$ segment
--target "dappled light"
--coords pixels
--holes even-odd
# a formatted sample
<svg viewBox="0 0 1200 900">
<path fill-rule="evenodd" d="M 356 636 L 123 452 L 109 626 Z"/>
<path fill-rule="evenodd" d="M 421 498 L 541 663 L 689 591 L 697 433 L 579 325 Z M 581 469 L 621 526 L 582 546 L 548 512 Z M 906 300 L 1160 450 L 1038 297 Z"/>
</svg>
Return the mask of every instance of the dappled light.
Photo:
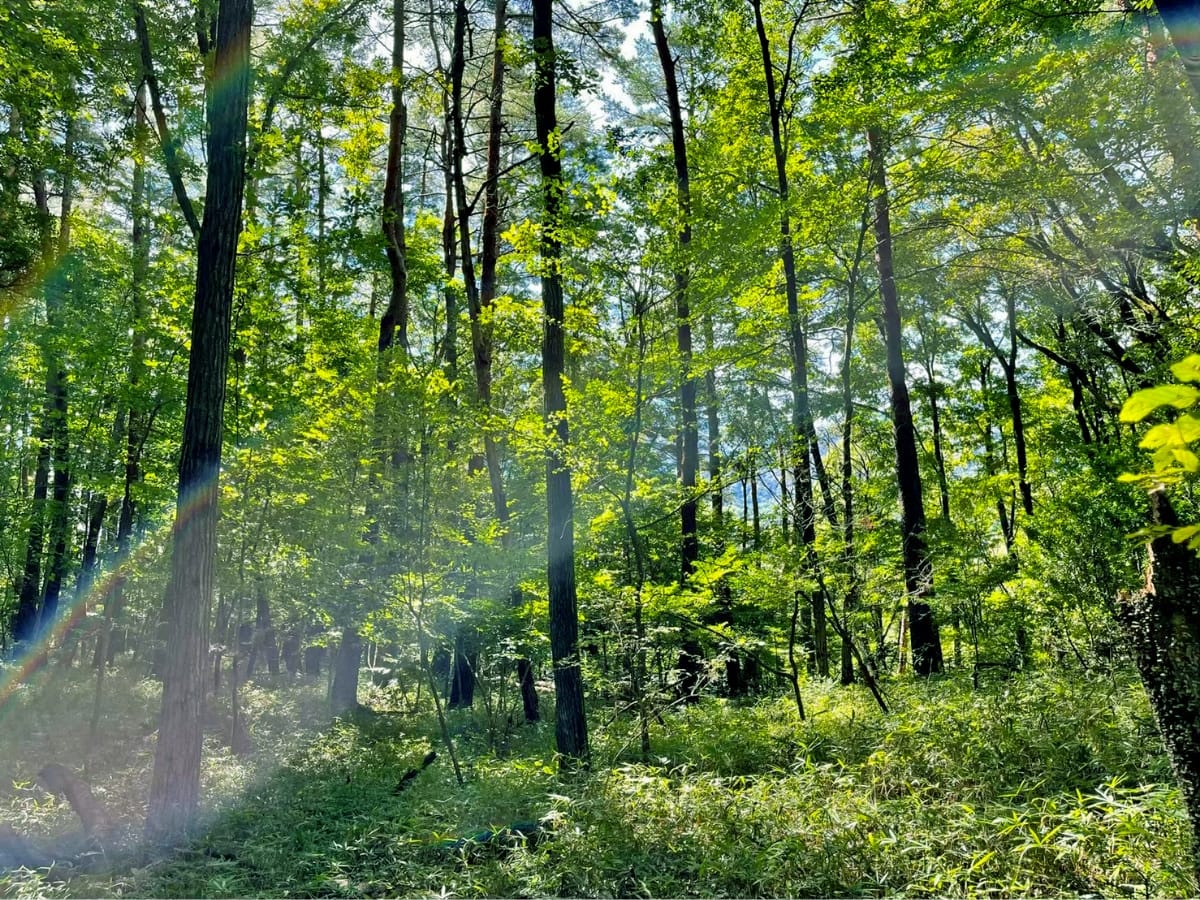
<svg viewBox="0 0 1200 900">
<path fill-rule="evenodd" d="M 709 6 L 665 0 L 210 0 L 172 5 L 126 0 L 6 0 L 0 12 L 0 896 L 472 896 L 1193 896 L 1200 885 L 1200 191 L 1200 13 L 1192 3 L 726 0 Z"/>
</svg>

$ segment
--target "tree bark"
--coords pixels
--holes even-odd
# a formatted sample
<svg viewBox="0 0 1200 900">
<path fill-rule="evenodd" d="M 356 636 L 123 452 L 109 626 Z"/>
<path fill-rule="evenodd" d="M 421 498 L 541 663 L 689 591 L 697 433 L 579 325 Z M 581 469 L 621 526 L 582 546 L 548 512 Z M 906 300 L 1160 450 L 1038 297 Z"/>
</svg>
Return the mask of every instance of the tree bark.
<svg viewBox="0 0 1200 900">
<path fill-rule="evenodd" d="M 1175 544 L 1169 535 L 1155 539 L 1148 548 L 1149 557 L 1145 587 L 1119 605 L 1119 616 L 1127 642 L 1132 646 L 1141 678 L 1146 689 L 1187 808 L 1192 831 L 1195 874 L 1200 882 L 1200 558 L 1183 544 Z M 1164 493 L 1151 494 L 1152 519 L 1157 524 L 1177 527 L 1181 524 Z"/>
<path fill-rule="evenodd" d="M 563 184 L 556 110 L 555 55 L 552 20 L 553 0 L 533 0 L 533 48 L 535 56 L 535 83 L 533 95 L 544 211 L 540 246 L 542 299 L 545 319 L 542 350 L 544 405 L 544 420 L 548 441 L 546 469 L 548 526 L 547 567 L 551 651 L 556 689 L 556 745 L 567 767 L 587 764 L 589 752 L 583 685 L 578 646 L 578 619 L 574 559 L 573 496 L 567 452 L 569 433 L 563 378 L 565 358 L 564 300 L 561 273 L 562 240 L 558 233 Z"/>
<path fill-rule="evenodd" d="M 206 84 L 209 127 L 206 205 L 198 246 L 197 275 L 187 393 L 170 579 L 164 605 L 170 628 L 161 715 L 146 826 L 147 837 L 156 842 L 173 841 L 186 831 L 198 809 L 209 608 L 213 591 L 224 402 L 236 260 L 244 190 L 252 0 L 221 0 L 217 14 L 214 72 L 220 72 L 220 87 L 211 80 Z"/>
<path fill-rule="evenodd" d="M 933 569 L 925 538 L 926 523 L 914 425 L 903 357 L 899 297 L 893 274 L 892 238 L 884 140 L 880 129 L 873 127 L 868 130 L 870 176 L 874 197 L 875 260 L 879 277 L 896 456 L 896 469 L 902 512 L 903 563 L 908 612 L 908 625 L 915 673 L 924 676 L 942 672 L 943 664 L 938 628 L 928 601 L 933 595 Z"/>
</svg>

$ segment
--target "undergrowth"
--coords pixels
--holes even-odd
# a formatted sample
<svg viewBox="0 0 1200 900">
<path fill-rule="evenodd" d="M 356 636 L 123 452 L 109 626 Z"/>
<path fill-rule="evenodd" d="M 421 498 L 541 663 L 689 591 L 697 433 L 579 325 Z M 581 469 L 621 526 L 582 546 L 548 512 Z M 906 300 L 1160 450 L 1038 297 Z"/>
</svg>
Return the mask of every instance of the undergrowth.
<svg viewBox="0 0 1200 900">
<path fill-rule="evenodd" d="M 654 724 L 650 760 L 637 759 L 635 724 L 594 709 L 592 772 L 571 777 L 556 775 L 551 725 L 521 728 L 501 753 L 488 748 L 483 721 L 468 711 L 452 714 L 468 783 L 459 788 L 445 754 L 399 791 L 400 777 L 432 748 L 442 752 L 433 721 L 394 713 L 333 725 L 272 771 L 218 757 L 208 771 L 228 792 L 202 836 L 171 858 L 114 857 L 107 873 L 8 873 L 0 888 L 13 896 L 738 896 L 1019 895 L 1186 896 L 1194 894 L 1186 819 L 1141 690 L 1132 678 L 1085 679 L 1035 673 L 977 691 L 952 679 L 889 686 L 894 713 L 883 717 L 859 691 L 809 684 L 810 718 L 802 724 L 785 700 L 738 706 L 712 698 Z M 261 708 L 255 737 L 279 734 L 300 708 L 264 721 L 271 701 L 297 697 L 293 687 L 252 695 Z M 456 839 L 530 820 L 542 826 L 537 838 L 477 844 Z M 61 809 L 18 806 L 30 822 L 62 815 Z"/>
</svg>

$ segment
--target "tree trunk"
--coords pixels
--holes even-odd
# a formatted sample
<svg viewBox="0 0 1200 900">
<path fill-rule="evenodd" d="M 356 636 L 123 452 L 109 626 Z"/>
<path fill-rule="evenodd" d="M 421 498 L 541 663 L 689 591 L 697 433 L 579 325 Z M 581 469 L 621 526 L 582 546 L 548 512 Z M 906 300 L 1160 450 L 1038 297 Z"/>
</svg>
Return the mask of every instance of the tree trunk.
<svg viewBox="0 0 1200 900">
<path fill-rule="evenodd" d="M 363 646 L 361 637 L 355 628 L 346 627 L 333 662 L 333 680 L 330 695 L 332 715 L 338 717 L 354 712 L 358 706 L 358 680 Z"/>
<path fill-rule="evenodd" d="M 1192 832 L 1195 875 L 1200 882 L 1200 558 L 1183 544 L 1174 543 L 1169 535 L 1155 539 L 1148 548 L 1149 560 L 1145 587 L 1119 606 L 1119 616 L 1127 642 L 1131 645 L 1189 815 Z M 1177 527 L 1181 524 L 1164 493 L 1151 494 L 1152 518 L 1156 524 Z"/>
<path fill-rule="evenodd" d="M 544 424 L 551 442 L 547 451 L 546 474 L 548 523 L 547 566 L 551 650 L 556 688 L 556 744 L 568 767 L 587 763 L 589 752 L 583 685 L 578 646 L 578 619 L 574 561 L 573 496 L 567 452 L 569 433 L 563 379 L 565 356 L 564 304 L 561 272 L 562 240 L 558 233 L 563 184 L 556 113 L 555 54 L 552 30 L 552 0 L 533 0 L 533 48 L 535 56 L 535 83 L 533 98 L 539 154 L 544 211 L 541 241 L 542 293 L 544 316 L 543 355 Z"/>
<path fill-rule="evenodd" d="M 673 264 L 677 345 L 680 369 L 680 413 L 679 469 L 683 496 L 680 508 L 681 536 L 681 586 L 694 571 L 698 555 L 696 478 L 698 467 L 697 380 L 692 371 L 692 337 L 688 288 L 690 279 L 688 256 L 691 238 L 691 202 L 686 143 L 675 61 L 671 54 L 664 25 L 661 0 L 651 0 L 650 19 L 657 53 L 664 78 L 671 129 L 676 196 L 678 208 L 677 257 Z"/>
<path fill-rule="evenodd" d="M 817 554 L 811 464 L 813 455 L 819 451 L 811 442 L 815 433 L 810 404 L 807 370 L 807 339 L 798 300 L 798 286 L 790 221 L 786 142 L 783 132 L 783 114 L 761 8 L 761 0 L 751 0 L 766 84 L 770 125 L 778 186 L 780 249 L 784 271 L 788 318 L 788 337 L 791 356 L 790 378 L 792 395 L 791 456 L 793 463 L 794 524 L 802 550 L 802 560 L 809 573 L 816 574 L 819 564 Z M 817 639 L 819 668 L 823 677 L 828 677 L 828 653 L 819 650 L 827 645 L 824 624 L 824 598 L 813 591 L 808 598 L 808 606 L 819 619 Z"/>
<path fill-rule="evenodd" d="M 52 378 L 48 376 L 48 404 L 52 410 L 53 468 L 54 472 L 52 498 L 50 506 L 50 553 L 41 607 L 41 628 L 45 633 L 51 630 L 57 618 L 61 594 L 69 563 L 71 541 L 70 500 L 71 481 L 69 451 L 68 376 L 65 363 L 61 355 L 55 351 L 53 357 L 55 368 Z M 71 117 L 66 126 L 63 151 L 65 161 L 57 251 L 59 273 L 53 275 L 47 285 L 46 299 L 47 327 L 50 331 L 50 341 L 62 333 L 65 296 L 70 290 L 70 267 L 64 265 L 70 250 L 72 213 L 74 196 L 74 147 L 76 123 Z"/>
<path fill-rule="evenodd" d="M 252 0 L 220 0 L 213 71 L 220 73 L 220 84 L 207 84 L 209 134 L 206 202 L 198 249 L 196 290 L 170 581 L 164 604 L 170 632 L 159 730 L 146 826 L 147 837 L 156 842 L 172 841 L 185 832 L 198 809 L 209 608 L 213 591 L 224 402 L 235 270 L 244 189 Z"/>
<path fill-rule="evenodd" d="M 941 672 L 943 665 L 938 628 L 928 601 L 933 595 L 933 570 L 925 538 L 926 524 L 914 426 L 903 356 L 899 298 L 893 275 L 892 240 L 884 142 L 880 129 L 873 127 L 868 130 L 871 181 L 874 193 L 876 246 L 875 259 L 879 277 L 896 454 L 896 470 L 902 510 L 903 563 L 908 612 L 908 625 L 915 673 L 924 676 Z"/>
<path fill-rule="evenodd" d="M 405 43 L 405 0 L 393 0 L 393 41 L 391 63 L 391 93 L 392 105 L 389 117 L 389 132 L 382 215 L 382 226 L 391 280 L 389 300 L 381 317 L 378 350 L 383 353 L 396 343 L 406 355 L 409 347 L 408 334 L 409 312 L 407 290 L 406 236 L 404 219 L 403 172 L 403 152 L 407 126 L 407 110 L 404 94 L 403 60 Z"/>
</svg>

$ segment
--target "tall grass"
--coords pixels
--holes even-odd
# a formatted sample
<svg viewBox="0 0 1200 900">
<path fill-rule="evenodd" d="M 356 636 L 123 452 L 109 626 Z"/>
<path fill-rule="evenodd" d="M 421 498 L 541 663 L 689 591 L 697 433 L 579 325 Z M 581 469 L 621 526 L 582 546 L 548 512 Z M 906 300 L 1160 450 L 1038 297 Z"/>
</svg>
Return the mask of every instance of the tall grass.
<svg viewBox="0 0 1200 900">
<path fill-rule="evenodd" d="M 400 775 L 437 744 L 432 720 L 398 715 L 334 725 L 271 770 L 266 760 L 288 745 L 287 724 L 315 711 L 316 698 L 294 687 L 247 692 L 261 754 L 256 764 L 219 756 L 209 763 L 208 783 L 224 797 L 204 835 L 171 859 L 114 858 L 109 872 L 9 873 L 0 884 L 9 895 L 294 896 L 751 896 L 1010 895 L 1192 896 L 1187 822 L 1141 691 L 1129 676 L 1095 679 L 1032 673 L 976 691 L 953 680 L 891 684 L 894 713 L 885 717 L 858 691 L 809 684 L 812 714 L 803 724 L 785 699 L 738 706 L 714 699 L 667 716 L 652 729 L 653 757 L 646 763 L 632 756 L 635 723 L 596 717 L 592 773 L 562 779 L 555 773 L 551 725 L 524 729 L 501 755 L 487 749 L 485 724 L 470 711 L 455 713 L 452 723 L 468 763 L 468 784 L 459 789 L 447 764 L 439 760 L 398 793 Z M 28 788 L 4 815 L 16 827 L 62 822 L 62 810 Z M 543 824 L 541 840 L 450 845 L 454 838 L 528 819 Z"/>
</svg>

